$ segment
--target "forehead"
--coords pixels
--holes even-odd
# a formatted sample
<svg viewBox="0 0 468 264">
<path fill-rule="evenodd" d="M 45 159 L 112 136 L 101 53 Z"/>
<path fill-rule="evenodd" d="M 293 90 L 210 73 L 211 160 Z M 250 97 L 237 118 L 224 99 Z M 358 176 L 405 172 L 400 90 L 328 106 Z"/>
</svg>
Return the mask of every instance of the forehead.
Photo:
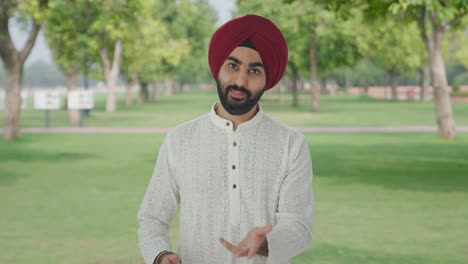
<svg viewBox="0 0 468 264">
<path fill-rule="evenodd" d="M 255 50 L 250 48 L 244 47 L 236 47 L 231 53 L 228 57 L 234 57 L 238 59 L 243 63 L 247 63 L 248 64 L 254 62 L 258 62 L 262 63 L 262 61 L 259 53 Z"/>
</svg>

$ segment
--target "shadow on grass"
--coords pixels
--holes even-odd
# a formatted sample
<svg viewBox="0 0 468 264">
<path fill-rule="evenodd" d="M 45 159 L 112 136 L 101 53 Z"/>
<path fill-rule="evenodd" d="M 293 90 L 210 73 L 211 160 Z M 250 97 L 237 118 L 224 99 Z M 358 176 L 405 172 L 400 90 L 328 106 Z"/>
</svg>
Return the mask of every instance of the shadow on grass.
<svg viewBox="0 0 468 264">
<path fill-rule="evenodd" d="M 16 168 L 26 166 L 30 163 L 35 162 L 43 163 L 46 167 L 48 163 L 61 162 L 63 161 L 68 162 L 75 162 L 80 160 L 96 158 L 94 157 L 98 156 L 92 153 L 67 151 L 54 152 L 36 149 L 27 146 L 29 139 L 21 139 L 16 142 L 0 142 L 0 185 L 11 185 L 17 180 L 22 177 L 27 177 L 27 175 L 16 173 Z"/>
<path fill-rule="evenodd" d="M 416 191 L 441 192 L 468 192 L 468 144 L 425 144 L 419 143 L 393 144 L 373 144 L 363 145 L 343 144 L 322 144 L 318 143 L 311 146 L 314 163 L 314 174 L 318 177 L 325 177 L 334 179 L 336 184 L 362 183 L 382 186 L 386 188 Z"/>
<path fill-rule="evenodd" d="M 13 149 L 0 149 L 0 164 L 12 161 L 17 162 L 22 162 L 51 161 L 49 162 L 58 161 L 75 161 L 83 159 L 88 159 L 96 157 L 96 155 L 92 153 L 74 152 L 69 152 L 65 151 L 59 152 L 50 152 L 39 150 L 20 147 Z"/>
<path fill-rule="evenodd" d="M 21 177 L 25 177 L 24 175 L 20 175 L 11 171 L 12 170 L 7 170 L 0 168 L 0 186 L 5 186 L 13 184 L 16 181 Z"/>
<path fill-rule="evenodd" d="M 376 263 L 381 264 L 389 263 L 388 264 L 400 263 L 409 264 L 418 264 L 422 263 L 429 264 L 452 263 L 457 264 L 462 262 L 454 262 L 453 260 L 441 259 L 434 259 L 433 257 L 420 255 L 414 255 L 394 254 L 383 252 L 363 250 L 328 244 L 320 244 L 310 248 L 305 252 L 292 260 L 292 264 L 307 263 L 328 263 L 359 264 L 363 263 L 370 264 Z"/>
</svg>

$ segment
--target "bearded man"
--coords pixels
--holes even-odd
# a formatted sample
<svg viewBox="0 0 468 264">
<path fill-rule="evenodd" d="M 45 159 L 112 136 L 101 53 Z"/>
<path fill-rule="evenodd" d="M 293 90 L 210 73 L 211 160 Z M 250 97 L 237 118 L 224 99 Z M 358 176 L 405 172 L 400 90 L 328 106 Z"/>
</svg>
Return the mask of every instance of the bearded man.
<svg viewBox="0 0 468 264">
<path fill-rule="evenodd" d="M 247 15 L 230 21 L 221 26 L 213 35 L 209 47 L 208 61 L 212 75 L 217 84 L 219 102 L 215 103 L 209 113 L 179 126 L 170 131 L 161 146 L 154 171 L 138 214 L 139 224 L 139 244 L 146 263 L 166 264 L 171 263 L 207 264 L 290 263 L 290 258 L 304 251 L 311 242 L 313 213 L 312 178 L 312 164 L 307 141 L 302 134 L 274 120 L 263 112 L 259 102 L 264 92 L 279 82 L 284 73 L 288 57 L 288 49 L 283 34 L 272 21 L 258 15 Z M 177 252 L 170 248 L 170 223 L 180 208 L 179 238 Z"/>
</svg>

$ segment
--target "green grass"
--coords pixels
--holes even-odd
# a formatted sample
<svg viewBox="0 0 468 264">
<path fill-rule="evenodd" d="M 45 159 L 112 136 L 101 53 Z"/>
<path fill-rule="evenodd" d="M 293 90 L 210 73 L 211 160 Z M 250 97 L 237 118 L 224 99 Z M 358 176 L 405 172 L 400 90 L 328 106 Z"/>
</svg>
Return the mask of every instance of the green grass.
<svg viewBox="0 0 468 264">
<path fill-rule="evenodd" d="M 410 134 L 307 134 L 314 165 L 315 219 L 314 244 L 307 251 L 294 259 L 293 263 L 347 264 L 352 263 L 424 263 L 428 264 L 447 263 L 468 263 L 468 186 L 468 135 L 460 134 L 456 141 L 445 141 L 430 133 Z M 24 135 L 20 141 L 7 143 L 0 140 L 0 263 L 142 263 L 137 243 L 137 227 L 136 214 L 148 182 L 163 135 Z M 177 218 L 173 225 L 173 238 L 177 237 Z"/>
<path fill-rule="evenodd" d="M 306 94 L 301 95 L 301 103 L 297 108 L 291 107 L 291 95 L 287 94 L 283 96 L 267 93 L 262 100 L 262 104 L 266 112 L 285 123 L 292 126 L 374 126 L 435 125 L 434 105 L 430 102 L 396 102 L 384 100 L 376 100 L 364 97 L 354 96 L 321 96 L 321 111 L 316 113 L 310 112 L 310 96 Z M 85 120 L 85 126 L 92 127 L 172 127 L 181 123 L 208 112 L 210 107 L 217 99 L 216 91 L 204 92 L 195 90 L 190 92 L 186 92 L 173 96 L 162 96 L 160 102 L 143 105 L 136 105 L 130 108 L 125 107 L 123 94 L 118 94 L 118 111 L 114 113 L 108 113 L 104 112 L 105 99 L 103 94 L 96 94 L 96 107 Z M 32 102 L 29 102 L 29 107 L 22 112 L 21 127 L 43 127 L 45 115 L 43 111 L 32 110 Z M 468 125 L 468 105 L 464 103 L 454 103 L 453 107 L 455 119 L 458 125 Z M 52 127 L 59 127 L 68 126 L 66 110 L 59 110 L 50 112 Z M 4 120 L 0 120 L 1 127 Z"/>
</svg>

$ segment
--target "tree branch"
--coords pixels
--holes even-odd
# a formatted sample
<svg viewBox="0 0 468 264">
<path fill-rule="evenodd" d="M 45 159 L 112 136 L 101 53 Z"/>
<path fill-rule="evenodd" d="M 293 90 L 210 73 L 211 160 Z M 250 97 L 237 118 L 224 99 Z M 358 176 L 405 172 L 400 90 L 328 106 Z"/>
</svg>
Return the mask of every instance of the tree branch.
<svg viewBox="0 0 468 264">
<path fill-rule="evenodd" d="M 449 24 L 452 25 L 458 23 L 464 16 L 468 15 L 468 8 L 461 11 L 461 12 L 456 15 L 453 19 L 449 21 Z"/>
<path fill-rule="evenodd" d="M 115 44 L 113 59 L 112 68 L 112 74 L 116 76 L 118 75 L 119 68 L 121 55 L 122 47 L 122 40 L 120 39 L 118 39 Z"/>
<path fill-rule="evenodd" d="M 108 57 L 106 49 L 104 47 L 100 47 L 102 48 L 99 48 L 99 53 L 100 55 L 104 66 L 105 76 L 107 78 L 110 72 L 111 64 L 110 66 L 110 61 Z"/>
<path fill-rule="evenodd" d="M 39 25 L 34 19 L 33 21 L 33 28 L 29 34 L 28 38 L 24 46 L 18 54 L 19 55 L 19 59 L 21 64 L 24 63 L 24 62 L 30 53 L 33 47 L 36 40 L 41 27 L 40 23 Z"/>
<path fill-rule="evenodd" d="M 426 23 L 426 16 L 427 12 L 425 7 L 423 5 L 420 9 L 419 13 L 417 16 L 417 20 L 418 26 L 420 33 L 421 36 L 424 41 L 427 41 L 429 37 L 428 36 L 427 28 Z"/>
<path fill-rule="evenodd" d="M 14 62 L 14 58 L 17 54 L 16 49 L 12 41 L 9 31 L 9 13 L 12 7 L 13 7 L 11 1 L 2 1 L 0 4 L 1 9 L 0 10 L 0 57 L 6 65 L 11 66 Z"/>
</svg>

